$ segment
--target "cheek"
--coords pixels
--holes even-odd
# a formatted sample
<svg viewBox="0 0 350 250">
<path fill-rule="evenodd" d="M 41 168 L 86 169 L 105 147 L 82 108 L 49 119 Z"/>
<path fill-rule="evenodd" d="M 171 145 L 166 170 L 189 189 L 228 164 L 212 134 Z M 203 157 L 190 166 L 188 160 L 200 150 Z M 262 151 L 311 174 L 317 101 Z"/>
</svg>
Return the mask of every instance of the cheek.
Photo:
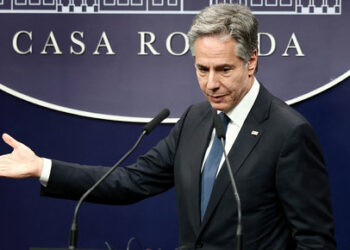
<svg viewBox="0 0 350 250">
<path fill-rule="evenodd" d="M 230 77 L 231 78 L 227 78 L 223 80 L 222 79 L 222 84 L 223 88 L 224 88 L 228 91 L 232 92 L 236 91 L 237 87 L 237 79 Z"/>
<path fill-rule="evenodd" d="M 233 74 L 232 76 L 225 79 L 225 84 L 224 84 L 228 90 L 231 90 L 232 92 L 236 92 L 240 90 L 242 87 L 242 83 L 245 82 L 244 79 L 244 75 L 239 73 L 235 73 L 237 74 Z"/>
<path fill-rule="evenodd" d="M 199 86 L 202 91 L 205 91 L 206 87 L 206 83 L 205 79 L 202 78 L 197 75 L 197 78 Z"/>
</svg>

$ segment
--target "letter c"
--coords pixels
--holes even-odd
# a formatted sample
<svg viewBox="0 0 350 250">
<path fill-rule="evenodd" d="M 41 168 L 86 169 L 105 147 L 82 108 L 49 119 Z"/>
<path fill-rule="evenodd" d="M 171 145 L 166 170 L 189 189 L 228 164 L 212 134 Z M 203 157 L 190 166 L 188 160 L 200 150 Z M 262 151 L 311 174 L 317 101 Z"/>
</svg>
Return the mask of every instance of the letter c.
<svg viewBox="0 0 350 250">
<path fill-rule="evenodd" d="M 13 49 L 19 54 L 23 55 L 28 54 L 32 54 L 32 45 L 31 45 L 28 47 L 30 48 L 25 51 L 21 51 L 18 47 L 18 39 L 22 34 L 28 36 L 31 42 L 32 40 L 32 32 L 27 31 L 23 30 L 22 31 L 18 31 L 14 36 L 12 42 Z"/>
</svg>

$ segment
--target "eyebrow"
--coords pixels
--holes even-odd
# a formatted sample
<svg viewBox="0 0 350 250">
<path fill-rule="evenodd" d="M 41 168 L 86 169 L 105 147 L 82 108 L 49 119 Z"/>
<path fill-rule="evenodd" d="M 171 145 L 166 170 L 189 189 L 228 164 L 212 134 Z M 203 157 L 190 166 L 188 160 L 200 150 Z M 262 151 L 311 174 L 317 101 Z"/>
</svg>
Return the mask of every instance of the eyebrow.
<svg viewBox="0 0 350 250">
<path fill-rule="evenodd" d="M 213 68 L 216 69 L 221 69 L 227 67 L 233 68 L 235 66 L 231 64 L 220 64 L 222 65 L 218 65 Z M 200 68 L 209 68 L 209 67 L 198 63 L 194 65 L 197 67 Z"/>
<path fill-rule="evenodd" d="M 195 67 L 202 68 L 208 68 L 208 67 L 201 64 L 195 64 Z"/>
</svg>

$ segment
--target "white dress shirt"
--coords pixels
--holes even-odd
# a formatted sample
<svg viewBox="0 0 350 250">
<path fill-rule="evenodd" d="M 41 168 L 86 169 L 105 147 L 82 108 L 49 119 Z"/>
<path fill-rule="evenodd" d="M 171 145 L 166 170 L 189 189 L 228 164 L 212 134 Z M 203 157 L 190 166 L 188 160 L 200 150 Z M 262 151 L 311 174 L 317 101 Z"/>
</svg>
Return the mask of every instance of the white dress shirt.
<svg viewBox="0 0 350 250">
<path fill-rule="evenodd" d="M 237 105 L 237 106 L 227 113 L 225 114 L 230 118 L 230 122 L 228 124 L 226 132 L 225 151 L 228 153 L 233 145 L 251 109 L 254 104 L 256 99 L 259 92 L 260 86 L 259 82 L 255 78 L 253 84 L 251 88 L 248 92 Z M 210 142 L 205 154 L 203 162 L 202 169 L 203 171 L 204 164 L 208 156 L 212 146 L 214 139 L 215 133 L 215 129 L 213 129 Z M 224 154 L 221 159 L 217 173 L 218 174 L 222 167 L 224 160 Z M 217 112 L 220 113 L 220 111 Z"/>
</svg>

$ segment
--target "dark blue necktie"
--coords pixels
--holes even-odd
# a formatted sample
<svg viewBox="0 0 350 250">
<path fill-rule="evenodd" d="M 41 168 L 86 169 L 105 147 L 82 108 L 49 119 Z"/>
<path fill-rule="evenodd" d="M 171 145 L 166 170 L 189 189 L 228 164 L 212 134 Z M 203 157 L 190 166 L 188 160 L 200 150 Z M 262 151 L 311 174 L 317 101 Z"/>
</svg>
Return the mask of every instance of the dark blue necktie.
<svg viewBox="0 0 350 250">
<path fill-rule="evenodd" d="M 209 154 L 205 162 L 201 177 L 201 219 L 202 221 L 211 195 L 212 190 L 216 177 L 217 172 L 223 153 L 221 142 L 217 137 L 216 131 L 215 133 L 213 143 Z M 224 129 L 226 133 L 227 126 L 230 120 L 228 116 L 224 113 L 222 112 L 219 114 L 223 124 Z"/>
</svg>

